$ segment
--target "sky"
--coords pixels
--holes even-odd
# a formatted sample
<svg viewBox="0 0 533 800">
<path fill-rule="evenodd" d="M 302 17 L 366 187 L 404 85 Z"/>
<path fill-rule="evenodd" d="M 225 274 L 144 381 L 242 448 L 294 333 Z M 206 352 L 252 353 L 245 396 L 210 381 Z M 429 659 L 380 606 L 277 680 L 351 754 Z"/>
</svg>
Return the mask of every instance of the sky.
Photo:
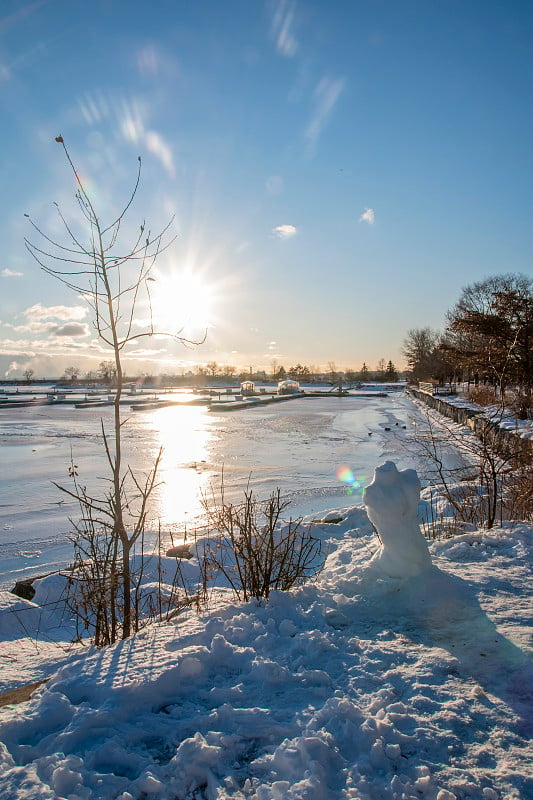
<svg viewBox="0 0 533 800">
<path fill-rule="evenodd" d="M 141 184 L 121 228 L 120 253 L 125 252 L 144 222 L 155 233 L 173 219 L 167 247 L 154 265 L 150 290 L 155 330 L 207 339 L 198 347 L 161 337 L 137 339 L 123 356 L 128 374 L 180 373 L 209 362 L 254 370 L 302 363 L 317 369 L 375 367 L 381 358 L 402 366 L 401 344 L 409 328 L 441 327 L 465 284 L 504 272 L 532 273 L 531 195 L 532 147 L 533 5 L 527 0 L 339 0 L 329 3 L 315 1 L 207 0 L 203 2 L 115 0 L 3 0 L 0 11 L 0 70 L 2 178 L 0 197 L 3 245 L 0 260 L 0 377 L 20 377 L 30 367 L 37 377 L 58 376 L 69 365 L 88 372 L 111 355 L 95 333 L 91 311 L 83 297 L 45 273 L 25 249 L 24 237 L 43 247 L 26 214 L 51 238 L 68 245 L 54 202 L 78 234 L 84 235 L 75 218 L 75 184 L 58 137 L 61 133 L 102 222 L 110 223 L 128 199 L 142 158 Z M 150 320 L 144 296 L 135 314 L 138 331 Z"/>
</svg>

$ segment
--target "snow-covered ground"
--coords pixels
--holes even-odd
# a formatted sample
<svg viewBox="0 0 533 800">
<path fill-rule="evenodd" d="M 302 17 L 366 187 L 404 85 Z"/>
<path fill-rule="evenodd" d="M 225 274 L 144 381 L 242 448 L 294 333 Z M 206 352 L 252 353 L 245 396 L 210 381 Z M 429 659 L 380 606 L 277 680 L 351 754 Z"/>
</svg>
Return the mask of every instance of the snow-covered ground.
<svg viewBox="0 0 533 800">
<path fill-rule="evenodd" d="M 2 640 L 2 681 L 6 688 L 53 675 L 25 704 L 0 708 L 0 797 L 4 800 L 305 800 L 454 800 L 527 800 L 533 797 L 533 701 L 531 568 L 533 528 L 524 525 L 469 533 L 429 544 L 433 565 L 410 577 L 389 578 L 379 567 L 379 544 L 362 505 L 314 516 L 311 529 L 324 540 L 328 556 L 321 575 L 300 589 L 271 595 L 269 603 L 236 603 L 226 589 L 215 592 L 205 613 L 185 612 L 171 622 L 154 624 L 130 639 L 103 650 L 80 646 L 68 653 L 71 629 L 46 602 L 57 593 L 57 578 L 46 578 L 37 586 L 36 605 L 2 593 L 0 632 Z"/>
<path fill-rule="evenodd" d="M 445 396 L 441 399 L 450 404 L 459 407 L 472 409 L 485 414 L 488 419 L 495 423 L 500 427 L 513 433 L 524 439 L 528 439 L 533 440 L 533 419 L 520 420 L 508 407 L 502 408 L 502 405 L 492 404 L 485 406 L 481 406 L 471 401 L 468 396 L 468 390 L 465 386 L 458 395 Z"/>
</svg>

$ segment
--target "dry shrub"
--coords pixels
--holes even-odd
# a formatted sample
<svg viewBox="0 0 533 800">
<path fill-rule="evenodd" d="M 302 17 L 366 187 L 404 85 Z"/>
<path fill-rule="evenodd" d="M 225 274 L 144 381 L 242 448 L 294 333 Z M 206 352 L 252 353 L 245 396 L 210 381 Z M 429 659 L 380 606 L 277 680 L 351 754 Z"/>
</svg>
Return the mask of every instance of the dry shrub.
<svg viewBox="0 0 533 800">
<path fill-rule="evenodd" d="M 533 396 L 529 390 L 529 392 L 525 391 L 517 390 L 512 397 L 509 406 L 512 413 L 520 420 L 533 419 Z"/>
<path fill-rule="evenodd" d="M 474 386 L 469 391 L 469 400 L 474 403 L 480 406 L 489 406 L 498 403 L 498 399 L 494 388 L 490 386 Z"/>
<path fill-rule="evenodd" d="M 205 540 L 203 558 L 206 581 L 216 579 L 217 574 L 222 574 L 238 599 L 267 598 L 272 590 L 286 590 L 302 584 L 322 568 L 321 541 L 309 533 L 309 529 L 302 526 L 301 519 L 283 522 L 281 516 L 289 503 L 282 500 L 279 488 L 266 501 L 260 502 L 250 489 L 245 490 L 243 502 L 239 504 L 225 503 L 222 487 L 220 500 L 214 497 L 202 499 L 211 534 Z"/>
<path fill-rule="evenodd" d="M 505 495 L 506 516 L 510 519 L 522 520 L 527 522 L 533 521 L 533 465 L 531 462 L 521 466 L 513 475 L 506 488 Z"/>
</svg>

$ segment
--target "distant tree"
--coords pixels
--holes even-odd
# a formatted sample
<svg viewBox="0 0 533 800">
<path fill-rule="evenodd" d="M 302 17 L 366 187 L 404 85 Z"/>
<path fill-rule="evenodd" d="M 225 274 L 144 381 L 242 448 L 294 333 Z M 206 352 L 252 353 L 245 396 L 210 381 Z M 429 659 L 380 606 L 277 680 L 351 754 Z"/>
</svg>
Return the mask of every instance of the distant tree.
<svg viewBox="0 0 533 800">
<path fill-rule="evenodd" d="M 389 359 L 385 372 L 385 380 L 388 382 L 396 382 L 398 379 L 398 373 L 392 361 Z"/>
<path fill-rule="evenodd" d="M 90 370 L 84 375 L 84 380 L 87 384 L 91 384 L 95 383 L 98 378 L 98 373 L 94 371 Z"/>
<path fill-rule="evenodd" d="M 309 369 L 307 366 L 303 366 L 299 363 L 297 363 L 296 366 L 290 368 L 287 373 L 290 378 L 294 380 L 298 380 L 303 378 L 307 378 L 309 375 Z"/>
<path fill-rule="evenodd" d="M 309 371 L 308 380 L 311 382 L 315 382 L 317 378 L 318 373 L 320 372 L 319 367 L 313 364 L 309 364 Z"/>
<path fill-rule="evenodd" d="M 116 364 L 112 361 L 109 360 L 100 362 L 97 373 L 99 380 L 108 385 L 112 386 L 116 380 L 117 373 Z"/>
<path fill-rule="evenodd" d="M 287 375 L 285 368 L 281 365 L 277 371 L 277 373 L 273 375 L 274 380 L 276 380 L 281 381 L 286 379 Z"/>
<path fill-rule="evenodd" d="M 218 365 L 215 361 L 211 361 L 206 364 L 206 368 L 207 372 L 211 377 L 215 377 L 218 371 Z"/>
<path fill-rule="evenodd" d="M 77 379 L 80 371 L 78 367 L 70 366 L 65 369 L 63 376 L 63 379 L 68 381 L 73 382 Z"/>
<path fill-rule="evenodd" d="M 328 380 L 332 383 L 338 383 L 339 377 L 336 366 L 334 362 L 328 362 L 327 371 L 327 376 Z"/>
<path fill-rule="evenodd" d="M 346 380 L 350 383 L 355 383 L 358 379 L 358 373 L 352 369 L 348 367 L 345 371 L 345 376 Z"/>
<path fill-rule="evenodd" d="M 35 373 L 33 369 L 29 367 L 24 370 L 23 375 L 27 384 L 30 384 L 33 377 Z"/>
<path fill-rule="evenodd" d="M 419 329 L 410 329 L 407 333 L 402 346 L 402 352 L 407 362 L 411 376 L 415 380 L 428 380 L 435 377 L 441 363 L 441 357 L 439 351 L 439 347 L 441 335 L 438 331 L 434 330 L 429 327 Z"/>
<path fill-rule="evenodd" d="M 370 376 L 370 374 L 367 366 L 364 362 L 359 373 L 359 379 L 360 381 L 365 382 L 369 380 Z"/>
<path fill-rule="evenodd" d="M 236 372 L 236 367 L 232 365 L 225 365 L 223 368 L 223 375 L 228 378 L 231 378 Z"/>
<path fill-rule="evenodd" d="M 385 376 L 386 362 L 384 358 L 381 358 L 378 363 L 376 369 L 375 380 L 379 382 L 383 382 L 385 380 Z"/>
</svg>

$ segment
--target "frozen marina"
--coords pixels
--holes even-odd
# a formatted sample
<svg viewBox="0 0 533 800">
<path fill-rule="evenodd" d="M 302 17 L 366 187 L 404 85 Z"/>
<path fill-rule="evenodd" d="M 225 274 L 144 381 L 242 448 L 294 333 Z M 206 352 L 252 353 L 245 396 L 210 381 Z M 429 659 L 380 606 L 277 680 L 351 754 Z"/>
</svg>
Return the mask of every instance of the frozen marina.
<svg viewBox="0 0 533 800">
<path fill-rule="evenodd" d="M 315 397 L 229 414 L 208 413 L 206 406 L 177 406 L 139 411 L 130 417 L 123 431 L 127 460 L 135 470 L 146 471 L 161 445 L 164 449 L 160 475 L 162 484 L 154 497 L 150 517 L 155 530 L 160 520 L 163 530 L 178 536 L 197 525 L 202 513 L 201 495 L 219 488 L 223 471 L 227 499 L 238 499 L 249 479 L 261 497 L 278 487 L 292 502 L 289 511 L 294 515 L 309 514 L 359 499 L 347 496 L 347 492 L 358 494 L 369 480 L 376 465 L 386 457 L 393 457 L 400 466 L 421 467 L 403 447 L 419 411 L 402 393 L 385 397 Z M 79 513 L 74 502 L 53 484 L 69 486 L 68 469 L 73 458 L 84 486 L 100 484 L 106 468 L 100 424 L 110 425 L 112 410 L 106 407 L 90 408 L 79 411 L 68 405 L 3 410 L 0 416 L 0 452 L 4 467 L 0 479 L 0 586 L 7 587 L 19 576 L 42 573 L 68 562 L 71 554 L 69 518 Z M 341 467 L 348 467 L 359 485 L 344 483 L 338 476 Z"/>
</svg>

